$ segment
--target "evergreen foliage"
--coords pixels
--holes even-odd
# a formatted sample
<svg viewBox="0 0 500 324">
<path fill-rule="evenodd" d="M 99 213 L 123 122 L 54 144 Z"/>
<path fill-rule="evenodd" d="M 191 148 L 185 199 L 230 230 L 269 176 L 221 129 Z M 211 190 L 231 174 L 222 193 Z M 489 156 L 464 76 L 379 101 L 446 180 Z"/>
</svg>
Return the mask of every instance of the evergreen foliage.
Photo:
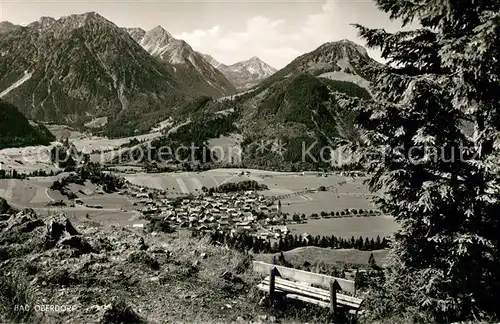
<svg viewBox="0 0 500 324">
<path fill-rule="evenodd" d="M 54 182 L 49 189 L 59 191 L 70 199 L 78 198 L 73 192 L 67 189 L 67 185 L 71 183 L 82 185 L 84 185 L 86 181 L 90 181 L 93 184 L 102 186 L 104 192 L 109 193 L 113 193 L 124 187 L 124 180 L 110 173 L 104 172 L 98 164 L 92 163 L 87 163 L 84 167 L 80 168 L 75 172 L 59 180 L 54 181 Z"/>
<path fill-rule="evenodd" d="M 44 125 L 40 124 L 31 124 L 21 112 L 14 106 L 5 101 L 0 99 L 0 149 L 12 147 L 21 147 L 33 145 L 47 145 L 56 138 L 48 131 Z"/>
<path fill-rule="evenodd" d="M 270 240 L 266 240 L 256 237 L 244 232 L 237 234 L 233 234 L 227 231 L 214 231 L 210 233 L 212 243 L 221 244 L 226 244 L 230 247 L 244 252 L 249 251 L 256 253 L 275 253 L 289 251 L 299 247 L 311 246 L 336 249 L 355 249 L 365 251 L 370 251 L 384 249 L 388 247 L 388 241 L 379 237 L 375 240 L 361 237 L 357 238 L 352 237 L 349 239 L 333 236 L 312 236 L 305 238 L 296 234 L 294 235 L 289 234 L 280 238 L 277 243 L 273 245 Z M 194 236 L 199 236 L 199 232 L 193 231 Z"/>
<path fill-rule="evenodd" d="M 0 214 L 7 214 L 12 212 L 13 210 L 12 208 L 4 198 L 0 197 Z"/>
<path fill-rule="evenodd" d="M 128 159 L 138 162 L 151 162 L 153 161 L 190 164 L 195 163 L 208 164 L 212 162 L 216 162 L 219 158 L 216 153 L 211 151 L 208 144 L 208 140 L 229 134 L 237 129 L 234 124 L 238 114 L 231 114 L 227 116 L 223 115 L 219 116 L 205 116 L 203 119 L 200 114 L 197 119 L 180 127 L 174 132 L 160 138 L 153 140 L 150 145 L 144 145 L 140 146 L 141 150 L 132 150 L 124 153 L 120 158 L 121 162 Z"/>
<path fill-rule="evenodd" d="M 371 316 L 385 320 L 391 316 L 399 316 L 409 321 L 448 322 L 470 320 L 492 320 L 500 316 L 500 310 L 494 301 L 500 300 L 500 207 L 499 158 L 500 98 L 500 2 L 496 0 L 475 1 L 431 0 L 402 1 L 390 0 L 376 0 L 378 7 L 392 18 L 401 19 L 404 23 L 417 22 L 422 26 L 416 30 L 391 33 L 381 30 L 356 26 L 369 46 L 381 49 L 383 57 L 389 61 L 388 66 L 371 70 L 375 101 L 360 109 L 359 122 L 366 132 L 363 143 L 373 154 L 363 162 L 372 176 L 369 183 L 372 190 L 384 189 L 384 194 L 376 201 L 384 213 L 393 215 L 402 228 L 395 237 L 385 283 L 368 304 Z M 475 131 L 472 136 L 464 131 L 464 124 L 472 125 Z M 365 157 L 368 150 L 362 149 Z"/>
<path fill-rule="evenodd" d="M 244 180 L 246 181 L 234 182 L 228 182 L 220 185 L 214 188 L 209 188 L 207 193 L 215 193 L 213 192 L 222 193 L 249 191 L 249 190 L 256 191 L 267 190 L 269 189 L 267 185 L 258 183 L 257 181 L 251 180 Z"/>
</svg>

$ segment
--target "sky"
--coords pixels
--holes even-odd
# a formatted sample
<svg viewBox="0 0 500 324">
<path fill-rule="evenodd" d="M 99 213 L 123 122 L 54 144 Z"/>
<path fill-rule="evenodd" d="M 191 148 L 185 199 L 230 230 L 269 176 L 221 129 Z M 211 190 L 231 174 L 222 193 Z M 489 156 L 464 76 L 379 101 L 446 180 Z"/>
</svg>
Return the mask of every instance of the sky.
<svg viewBox="0 0 500 324">
<path fill-rule="evenodd" d="M 220 1 L 206 0 L 191 1 L 151 0 L 147 1 L 139 0 L 109 0 L 105 1 L 89 0 L 82 1 L 68 0 L 0 0 L 0 20 L 24 25 L 37 20 L 44 15 L 56 18 L 67 15 L 95 11 L 121 27 L 138 27 L 148 30 L 160 25 L 177 38 L 185 40 L 196 50 L 212 56 L 223 64 L 231 64 L 256 56 L 276 68 L 280 69 L 297 57 L 313 50 L 324 43 L 348 38 L 364 46 L 364 41 L 358 38 L 356 30 L 350 24 L 357 23 L 374 28 L 383 28 L 389 31 L 401 30 L 401 24 L 396 21 L 390 21 L 386 14 L 378 10 L 372 0 L 287 0 Z M 383 63 L 377 50 L 369 50 L 369 55 Z"/>
</svg>

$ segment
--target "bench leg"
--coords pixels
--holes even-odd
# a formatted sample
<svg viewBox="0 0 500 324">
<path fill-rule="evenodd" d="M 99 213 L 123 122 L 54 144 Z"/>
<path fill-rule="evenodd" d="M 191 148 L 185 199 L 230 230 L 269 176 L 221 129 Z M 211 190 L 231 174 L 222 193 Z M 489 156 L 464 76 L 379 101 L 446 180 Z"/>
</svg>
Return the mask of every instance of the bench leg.
<svg viewBox="0 0 500 324">
<path fill-rule="evenodd" d="M 270 269 L 269 274 L 270 279 L 269 290 L 269 296 L 271 300 L 274 296 L 275 288 L 275 273 L 274 269 Z"/>
<path fill-rule="evenodd" d="M 336 302 L 337 297 L 336 286 L 334 282 L 332 282 L 334 281 L 330 282 L 330 308 L 331 314 L 335 317 L 337 305 L 337 300 Z"/>
</svg>

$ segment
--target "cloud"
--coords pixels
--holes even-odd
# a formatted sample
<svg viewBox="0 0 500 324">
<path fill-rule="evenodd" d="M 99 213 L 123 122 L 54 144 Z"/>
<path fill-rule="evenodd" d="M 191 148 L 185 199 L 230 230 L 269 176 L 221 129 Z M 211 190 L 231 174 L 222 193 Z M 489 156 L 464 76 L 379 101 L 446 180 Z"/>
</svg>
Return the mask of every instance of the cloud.
<svg viewBox="0 0 500 324">
<path fill-rule="evenodd" d="M 179 35 L 176 36 L 176 38 L 184 39 L 186 41 L 192 46 L 194 47 L 198 47 L 203 46 L 204 42 L 208 39 L 210 39 L 218 36 L 219 34 L 220 27 L 221 26 L 217 25 L 207 30 L 195 30 L 191 32 L 187 33 L 183 33 Z"/>
<path fill-rule="evenodd" d="M 276 57 L 276 59 L 280 59 L 283 61 L 290 61 L 290 58 L 295 58 L 305 53 L 294 48 L 290 47 L 281 47 L 277 48 L 263 49 L 264 56 L 268 57 L 269 56 Z"/>
<path fill-rule="evenodd" d="M 217 25 L 207 30 L 196 30 L 176 35 L 177 38 L 183 39 L 193 46 L 198 51 L 209 54 L 227 65 L 255 56 L 259 57 L 276 68 L 281 68 L 300 55 L 313 50 L 325 42 L 335 41 L 347 38 L 363 44 L 357 37 L 357 31 L 349 24 L 361 21 L 367 21 L 379 23 L 378 27 L 387 27 L 390 23 L 386 15 L 378 11 L 372 2 L 342 2 L 333 0 L 325 2 L 317 12 L 307 15 L 300 19 L 286 21 L 282 19 L 274 19 L 264 16 L 255 16 L 248 19 L 242 27 L 240 31 L 226 30 Z M 376 52 L 372 52 L 377 60 L 379 57 Z"/>
<path fill-rule="evenodd" d="M 284 62 L 293 58 L 289 55 L 294 55 L 299 52 L 287 44 L 286 22 L 283 20 L 272 20 L 263 16 L 256 16 L 248 19 L 242 31 L 224 31 L 219 26 L 215 26 L 207 30 L 196 30 L 189 32 L 185 32 L 174 36 L 188 42 L 192 47 L 201 52 L 210 54 L 223 63 L 229 64 L 249 58 L 253 56 L 258 56 L 272 64 L 282 66 Z M 284 47 L 285 52 L 278 52 Z"/>
</svg>

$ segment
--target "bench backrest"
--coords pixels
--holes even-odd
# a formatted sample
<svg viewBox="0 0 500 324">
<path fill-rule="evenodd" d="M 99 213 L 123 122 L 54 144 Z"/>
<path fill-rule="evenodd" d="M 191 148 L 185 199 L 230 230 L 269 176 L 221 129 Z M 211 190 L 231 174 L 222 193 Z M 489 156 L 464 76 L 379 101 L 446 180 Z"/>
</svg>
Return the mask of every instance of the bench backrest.
<svg viewBox="0 0 500 324">
<path fill-rule="evenodd" d="M 329 289 L 331 281 L 337 280 L 338 283 L 343 291 L 355 294 L 355 288 L 354 281 L 310 272 L 305 271 L 281 266 L 274 265 L 259 261 L 253 261 L 253 270 L 265 276 L 269 276 L 269 271 L 273 268 L 277 268 L 282 278 L 317 285 L 325 289 Z"/>
</svg>

